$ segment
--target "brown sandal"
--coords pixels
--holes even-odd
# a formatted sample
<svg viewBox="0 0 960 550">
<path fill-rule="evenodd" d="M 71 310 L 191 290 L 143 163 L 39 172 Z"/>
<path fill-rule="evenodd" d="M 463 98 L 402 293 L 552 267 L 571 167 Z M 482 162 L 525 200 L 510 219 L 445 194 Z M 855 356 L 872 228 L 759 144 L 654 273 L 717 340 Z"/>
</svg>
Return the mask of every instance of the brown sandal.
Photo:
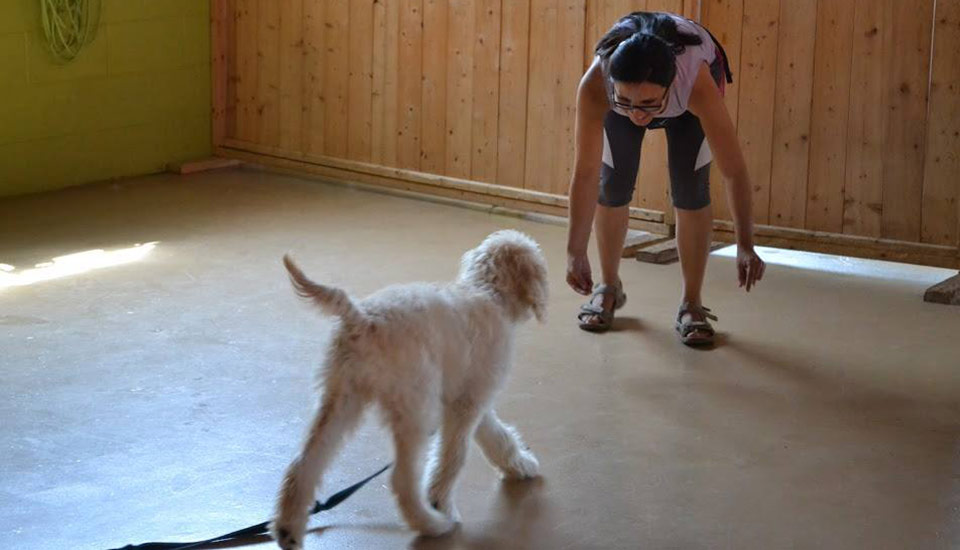
<svg viewBox="0 0 960 550">
<path fill-rule="evenodd" d="M 708 346 L 714 343 L 715 330 L 708 320 L 718 321 L 718 317 L 712 313 L 709 308 L 704 307 L 685 302 L 680 306 L 675 327 L 680 336 L 681 342 L 690 346 Z M 704 317 L 704 321 L 697 321 L 689 320 L 685 322 L 681 321 L 685 315 Z M 707 333 L 707 336 L 693 336 L 698 332 L 702 332 Z"/>
<path fill-rule="evenodd" d="M 595 286 L 589 302 L 581 306 L 578 316 L 579 328 L 589 332 L 605 332 L 611 328 L 614 317 L 615 310 L 619 309 L 625 305 L 627 298 L 626 294 L 622 290 L 622 284 L 612 285 L 599 284 Z M 610 310 L 606 310 L 600 305 L 596 305 L 593 303 L 598 295 L 615 295 L 613 308 Z M 600 322 L 587 322 L 586 319 L 593 316 L 599 317 Z"/>
</svg>

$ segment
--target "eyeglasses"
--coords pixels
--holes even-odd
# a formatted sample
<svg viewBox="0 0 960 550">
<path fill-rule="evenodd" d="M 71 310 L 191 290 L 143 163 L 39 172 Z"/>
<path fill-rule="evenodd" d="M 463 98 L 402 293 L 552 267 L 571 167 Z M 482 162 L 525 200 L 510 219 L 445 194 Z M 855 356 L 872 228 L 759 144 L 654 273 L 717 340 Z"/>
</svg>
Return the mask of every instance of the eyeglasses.
<svg viewBox="0 0 960 550">
<path fill-rule="evenodd" d="M 617 108 L 627 113 L 635 111 L 640 111 L 649 114 L 657 113 L 662 110 L 665 101 L 669 92 L 669 87 L 665 91 L 663 96 L 658 104 L 654 105 L 634 105 L 630 103 L 622 102 L 615 100 L 613 101 L 613 105 Z"/>
</svg>

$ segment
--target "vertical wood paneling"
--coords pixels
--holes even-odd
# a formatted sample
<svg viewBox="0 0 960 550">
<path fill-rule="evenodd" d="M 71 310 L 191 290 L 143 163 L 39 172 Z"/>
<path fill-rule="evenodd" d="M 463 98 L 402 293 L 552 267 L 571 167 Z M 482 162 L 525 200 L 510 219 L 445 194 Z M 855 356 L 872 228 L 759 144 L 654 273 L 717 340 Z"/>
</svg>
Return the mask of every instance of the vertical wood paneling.
<svg viewBox="0 0 960 550">
<path fill-rule="evenodd" d="M 384 165 L 384 151 L 386 144 L 384 115 L 388 112 L 386 101 L 386 86 L 388 29 L 387 12 L 387 7 L 384 2 L 374 1 L 372 9 L 373 24 L 372 49 L 371 98 L 371 146 L 370 163 Z M 391 4 L 398 5 L 395 1 Z"/>
<path fill-rule="evenodd" d="M 448 16 L 448 0 L 423 0 L 423 25 L 422 29 L 423 41 L 422 118 L 421 154 L 420 167 L 425 172 L 440 174 L 445 173 L 446 149 L 447 84 Z"/>
<path fill-rule="evenodd" d="M 557 75 L 557 110 L 555 116 L 555 122 L 558 127 L 557 141 L 555 145 L 556 173 L 551 181 L 552 185 L 549 192 L 562 195 L 567 193 L 573 170 L 575 151 L 576 96 L 582 69 L 581 51 L 579 41 L 563 39 L 560 45 L 560 56 L 559 71 Z M 585 8 L 583 0 L 561 0 L 559 8 L 558 18 L 559 22 L 558 32 L 561 37 L 582 37 L 585 32 Z"/>
<path fill-rule="evenodd" d="M 400 114 L 399 97 L 399 66 L 400 36 L 399 32 L 400 18 L 400 0 L 385 2 L 386 32 L 386 38 L 384 42 L 385 56 L 385 68 L 383 98 L 384 110 L 382 116 L 382 122 L 379 126 L 382 131 L 381 140 L 382 156 L 381 163 L 387 166 L 398 166 L 399 118 Z M 376 117 L 373 124 L 378 124 Z"/>
<path fill-rule="evenodd" d="M 305 0 L 303 6 L 303 29 L 304 51 L 302 94 L 304 105 L 302 132 L 302 147 L 305 152 L 315 154 L 322 154 L 324 150 L 325 118 L 325 53 L 324 2 L 316 0 Z"/>
<path fill-rule="evenodd" d="M 503 3 L 501 22 L 500 86 L 498 119 L 497 156 L 497 183 L 518 188 L 524 188 L 525 158 L 525 146 L 527 138 L 528 56 L 529 48 L 530 0 L 510 0 Z"/>
<path fill-rule="evenodd" d="M 683 16 L 695 21 L 701 21 L 701 10 L 702 0 L 682 0 L 682 8 L 680 12 Z"/>
<path fill-rule="evenodd" d="M 883 56 L 883 38 L 887 33 L 886 6 L 895 0 L 857 0 L 855 8 L 851 59 L 845 176 L 843 190 L 843 233 L 875 237 L 880 237 L 882 203 L 883 143 L 885 128 L 884 84 L 885 64 Z"/>
<path fill-rule="evenodd" d="M 215 146 L 223 143 L 223 139 L 227 136 L 228 106 L 228 98 L 233 90 L 228 89 L 233 75 L 229 62 L 235 58 L 229 52 L 230 45 L 234 43 L 229 35 L 229 30 L 233 27 L 232 22 L 233 12 L 229 0 L 213 0 L 210 5 L 211 37 L 210 61 L 211 67 L 211 134 L 212 142 Z"/>
<path fill-rule="evenodd" d="M 280 50 L 279 127 L 279 145 L 283 150 L 302 151 L 303 91 L 304 44 L 303 35 L 304 22 L 303 17 L 304 0 L 280 2 L 280 30 L 281 46 Z"/>
<path fill-rule="evenodd" d="M 645 11 L 656 12 L 663 12 L 672 13 L 683 16 L 684 14 L 684 4 L 683 0 L 646 0 L 646 3 L 644 7 Z"/>
<path fill-rule="evenodd" d="M 236 130 L 236 137 L 243 141 L 256 142 L 258 135 L 257 123 L 258 101 L 258 25 L 258 17 L 259 11 L 258 0 L 237 0 L 235 16 L 237 43 L 236 50 L 238 58 L 235 63 L 237 74 L 235 88 L 236 96 L 235 100 L 237 117 Z"/>
<path fill-rule="evenodd" d="M 599 26 L 598 14 L 599 10 L 598 5 L 600 0 L 586 0 L 585 5 L 585 23 L 583 61 L 583 71 L 586 71 L 592 62 L 594 57 L 594 49 L 601 33 Z"/>
<path fill-rule="evenodd" d="M 448 34 L 448 45 L 446 71 L 447 83 L 445 168 L 443 173 L 449 176 L 466 179 L 470 177 L 472 154 L 472 110 L 473 106 L 475 21 L 476 11 L 471 0 L 449 0 L 449 8 L 447 24 Z"/>
<path fill-rule="evenodd" d="M 938 0 L 934 22 L 932 70 L 923 190 L 922 241 L 934 244 L 959 245 L 960 217 L 960 0 Z"/>
<path fill-rule="evenodd" d="M 763 225 L 769 223 L 770 190 L 774 107 L 778 42 L 779 5 L 768 0 L 744 0 L 743 27 L 743 40 L 741 54 L 741 79 L 738 114 L 738 132 L 744 151 L 747 165 L 753 184 L 753 206 L 755 220 Z"/>
<path fill-rule="evenodd" d="M 280 36 L 280 5 L 274 0 L 260 0 L 259 5 L 257 49 L 259 60 L 258 65 L 257 112 L 258 128 L 257 139 L 260 144 L 278 147 L 280 134 L 280 69 L 281 59 Z"/>
<path fill-rule="evenodd" d="M 348 158 L 365 162 L 370 161 L 372 137 L 372 99 L 373 43 L 374 32 L 373 21 L 373 0 L 349 0 L 349 9 L 348 98 L 348 122 L 347 126 Z"/>
<path fill-rule="evenodd" d="M 653 210 L 663 211 L 669 209 L 669 176 L 667 160 L 667 149 L 666 134 L 663 129 L 646 131 L 641 150 L 641 159 L 636 184 L 636 190 L 632 205 Z"/>
<path fill-rule="evenodd" d="M 819 33 L 817 17 L 817 0 L 782 0 L 780 14 L 780 36 L 778 40 L 776 78 L 770 196 L 770 224 L 796 228 L 803 228 L 807 199 L 807 181 L 811 126 L 811 96 L 813 92 L 814 58 L 815 39 Z"/>
<path fill-rule="evenodd" d="M 325 51 L 324 68 L 324 95 L 325 103 L 324 124 L 324 151 L 326 155 L 343 158 L 348 156 L 348 105 L 349 77 L 349 0 L 326 0 L 324 14 Z"/>
<path fill-rule="evenodd" d="M 739 90 L 742 76 L 740 69 L 740 57 L 742 37 L 743 0 L 703 0 L 702 11 L 703 23 L 724 47 L 734 78 L 734 83 L 725 85 L 725 104 L 732 121 L 736 124 L 738 119 Z M 715 161 L 711 168 L 711 200 L 715 217 L 721 219 L 731 219 L 726 194 L 726 186 L 722 175 Z"/>
<path fill-rule="evenodd" d="M 472 131 L 472 154 L 470 179 L 494 184 L 497 179 L 497 144 L 500 74 L 501 0 L 490 0 L 476 3 L 476 32 L 474 41 Z"/>
<path fill-rule="evenodd" d="M 835 2 L 831 0 L 820 0 L 817 7 L 816 62 L 813 78 L 813 105 L 811 137 L 811 146 L 809 152 L 809 179 L 807 197 L 806 224 L 795 226 L 838 233 L 843 229 L 843 182 L 845 178 L 847 132 L 849 111 L 851 57 L 855 4 L 851 2 Z"/>
<path fill-rule="evenodd" d="M 576 89 L 598 37 L 619 17 L 636 10 L 669 11 L 701 19 L 726 48 L 736 82 L 727 86 L 725 103 L 737 127 L 754 186 L 755 221 L 772 225 L 956 246 L 960 237 L 960 58 L 960 0 L 855 0 L 847 3 L 824 0 L 458 0 L 219 0 L 228 25 L 213 17 L 214 69 L 221 66 L 214 87 L 214 137 L 223 135 L 293 153 L 301 151 L 564 195 L 572 168 Z M 665 133 L 651 130 L 644 143 L 635 206 L 669 212 Z M 715 214 L 721 218 L 730 216 L 716 166 L 712 175 Z"/>
<path fill-rule="evenodd" d="M 882 237 L 919 242 L 923 183 L 924 156 L 923 151 L 926 134 L 927 96 L 931 39 L 933 0 L 916 0 L 911 2 L 896 1 L 892 3 L 890 34 L 885 42 L 884 57 L 888 71 L 886 81 L 888 106 L 884 147 Z"/>
<path fill-rule="evenodd" d="M 555 162 L 553 146 L 557 137 L 555 115 L 557 105 L 556 82 L 560 66 L 557 0 L 531 0 L 530 17 L 530 53 L 525 174 L 525 189 L 547 192 L 555 186 Z"/>
<path fill-rule="evenodd" d="M 422 64 L 423 8 L 422 0 L 401 0 L 399 32 L 400 38 L 398 61 L 403 70 L 398 72 L 398 128 L 397 163 L 400 168 L 412 169 L 416 170 L 420 169 L 421 139 Z"/>
</svg>

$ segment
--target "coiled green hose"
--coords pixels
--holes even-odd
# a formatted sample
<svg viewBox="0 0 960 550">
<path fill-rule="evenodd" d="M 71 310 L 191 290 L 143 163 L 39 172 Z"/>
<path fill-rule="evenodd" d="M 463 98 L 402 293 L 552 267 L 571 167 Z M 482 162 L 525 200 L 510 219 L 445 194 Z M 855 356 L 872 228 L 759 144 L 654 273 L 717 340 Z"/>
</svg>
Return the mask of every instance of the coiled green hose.
<svg viewBox="0 0 960 550">
<path fill-rule="evenodd" d="M 82 48 L 94 38 L 99 21 L 100 9 L 100 0 L 40 0 L 43 30 L 49 47 L 55 58 L 61 62 L 68 62 L 76 58 Z"/>
</svg>

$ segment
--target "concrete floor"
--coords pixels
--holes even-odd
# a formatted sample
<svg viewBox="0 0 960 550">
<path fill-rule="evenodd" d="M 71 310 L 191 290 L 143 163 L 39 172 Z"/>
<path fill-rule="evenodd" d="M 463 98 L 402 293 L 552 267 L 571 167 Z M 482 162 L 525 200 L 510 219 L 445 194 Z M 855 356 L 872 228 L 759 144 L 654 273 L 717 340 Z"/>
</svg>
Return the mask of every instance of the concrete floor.
<svg viewBox="0 0 960 550">
<path fill-rule="evenodd" d="M 502 418 L 516 424 L 543 464 L 541 482 L 502 484 L 474 449 L 457 498 L 465 523 L 457 534 L 443 539 L 420 540 L 404 529 L 383 478 L 315 521 L 306 548 L 522 549 L 746 548 L 960 549 L 960 308 L 923 303 L 922 291 L 951 272 L 916 268 L 909 277 L 884 277 L 882 264 L 867 275 L 771 265 L 761 286 L 749 295 L 736 288 L 733 259 L 719 253 L 711 260 L 705 296 L 721 318 L 722 342 L 710 352 L 680 346 L 672 328 L 679 292 L 679 267 L 625 262 L 623 276 L 630 299 L 613 333 L 595 336 L 577 330 L 573 319 L 581 299 L 563 285 L 565 228 L 553 225 L 252 171 L 232 171 L 184 177 L 157 176 L 0 201 L 0 261 L 16 268 L 2 281 L 15 281 L 23 269 L 65 254 L 157 242 L 139 261 L 0 290 L 0 461 L 0 549 L 103 549 L 142 541 L 205 538 L 267 519 L 278 483 L 312 413 L 311 370 L 321 353 L 326 321 L 292 294 L 278 259 L 291 250 L 310 275 L 363 295 L 392 282 L 450 279 L 460 254 L 497 228 L 519 227 L 543 244 L 552 268 L 550 322 L 522 329 L 515 371 L 498 402 Z M 371 415 L 329 472 L 326 495 L 392 459 L 387 437 Z M 273 544 L 258 538 L 244 548 L 270 548 Z"/>
</svg>

